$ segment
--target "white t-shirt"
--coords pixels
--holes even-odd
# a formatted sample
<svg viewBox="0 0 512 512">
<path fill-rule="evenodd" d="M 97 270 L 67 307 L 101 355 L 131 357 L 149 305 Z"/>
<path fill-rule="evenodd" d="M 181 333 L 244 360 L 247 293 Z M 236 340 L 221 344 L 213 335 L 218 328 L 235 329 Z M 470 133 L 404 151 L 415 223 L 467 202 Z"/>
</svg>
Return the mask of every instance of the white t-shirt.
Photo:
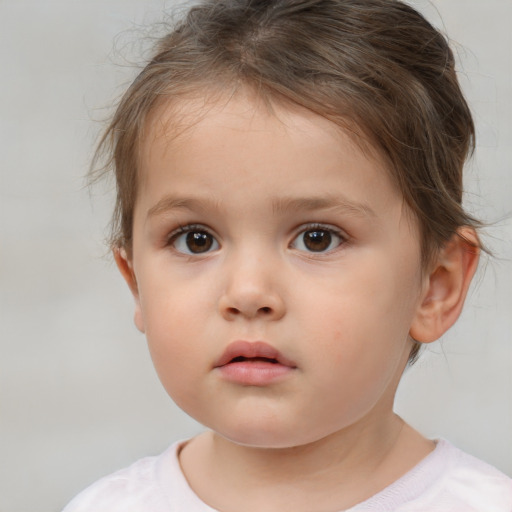
<svg viewBox="0 0 512 512">
<path fill-rule="evenodd" d="M 444 440 L 438 440 L 435 450 L 404 476 L 371 498 L 345 512 L 512 512 L 512 479 L 491 466 L 461 451 Z M 144 458 L 124 469 L 103 478 L 86 489 L 71 501 L 63 512 L 217 512 L 202 501 L 189 486 L 181 470 L 178 459 L 179 448 L 184 443 L 175 443 L 160 456 Z"/>
</svg>

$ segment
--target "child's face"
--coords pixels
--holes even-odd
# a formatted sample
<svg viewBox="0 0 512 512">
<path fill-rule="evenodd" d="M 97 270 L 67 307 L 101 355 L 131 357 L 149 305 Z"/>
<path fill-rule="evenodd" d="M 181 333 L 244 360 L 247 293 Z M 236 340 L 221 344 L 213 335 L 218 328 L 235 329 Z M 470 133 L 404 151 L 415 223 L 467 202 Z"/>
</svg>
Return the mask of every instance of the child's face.
<svg viewBox="0 0 512 512">
<path fill-rule="evenodd" d="M 133 270 L 137 326 L 146 333 L 154 365 L 167 392 L 188 414 L 225 437 L 241 444 L 264 447 L 298 446 L 346 429 L 382 421 L 391 413 L 393 397 L 411 347 L 408 335 L 424 293 L 417 226 L 379 159 L 366 156 L 337 125 L 306 111 L 275 107 L 273 114 L 249 97 L 238 96 L 196 116 L 199 103 L 181 104 L 192 113 L 189 122 L 197 122 L 176 139 L 164 108 L 155 116 L 142 149 L 142 179 L 135 209 L 131 266 Z M 238 355 L 241 362 L 228 362 Z M 263 357 L 278 358 L 279 364 Z"/>
</svg>

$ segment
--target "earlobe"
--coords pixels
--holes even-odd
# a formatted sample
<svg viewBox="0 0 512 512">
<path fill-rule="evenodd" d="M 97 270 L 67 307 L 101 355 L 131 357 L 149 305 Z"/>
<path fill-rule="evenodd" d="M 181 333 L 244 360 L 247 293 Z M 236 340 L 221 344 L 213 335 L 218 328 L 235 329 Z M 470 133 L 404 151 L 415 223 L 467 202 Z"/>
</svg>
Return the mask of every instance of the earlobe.
<svg viewBox="0 0 512 512">
<path fill-rule="evenodd" d="M 426 278 L 426 284 L 424 292 L 410 331 L 410 336 L 420 342 L 429 343 L 438 339 L 453 325 L 460 315 L 471 281 L 477 268 L 480 250 L 477 234 L 472 228 L 464 227 L 459 229 L 440 251 L 430 273 Z"/>
<path fill-rule="evenodd" d="M 128 285 L 135 301 L 134 322 L 138 330 L 142 332 L 145 332 L 143 317 L 141 308 L 139 291 L 135 274 L 133 268 L 133 262 L 128 256 L 126 249 L 122 247 L 114 247 L 113 253 L 116 264 L 121 274 Z"/>
</svg>

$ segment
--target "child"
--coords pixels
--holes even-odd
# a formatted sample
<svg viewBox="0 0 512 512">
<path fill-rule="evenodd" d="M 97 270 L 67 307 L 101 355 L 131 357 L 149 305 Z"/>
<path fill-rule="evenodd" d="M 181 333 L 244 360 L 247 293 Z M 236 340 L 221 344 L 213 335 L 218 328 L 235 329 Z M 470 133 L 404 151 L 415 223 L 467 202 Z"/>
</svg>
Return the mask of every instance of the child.
<svg viewBox="0 0 512 512">
<path fill-rule="evenodd" d="M 417 358 L 422 344 L 434 342 L 457 320 L 478 261 L 480 244 L 476 229 L 480 224 L 461 208 L 463 164 L 475 141 L 472 118 L 455 76 L 453 56 L 443 36 L 410 7 L 397 0 L 205 0 L 157 45 L 154 57 L 126 92 L 99 148 L 109 153 L 118 189 L 113 235 L 114 258 L 135 299 L 135 324 L 146 336 L 155 367 L 166 390 L 181 408 L 209 429 L 204 433 L 95 483 L 71 502 L 64 512 L 275 511 L 511 512 L 512 480 L 442 440 L 428 440 L 393 413 L 393 399 L 404 368 Z"/>
</svg>

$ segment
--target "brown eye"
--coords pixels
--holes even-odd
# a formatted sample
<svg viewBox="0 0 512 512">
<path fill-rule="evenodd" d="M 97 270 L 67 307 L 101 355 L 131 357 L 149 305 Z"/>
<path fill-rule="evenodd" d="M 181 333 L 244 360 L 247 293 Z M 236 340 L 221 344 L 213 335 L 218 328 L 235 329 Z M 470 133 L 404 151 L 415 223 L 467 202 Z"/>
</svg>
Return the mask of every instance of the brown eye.
<svg viewBox="0 0 512 512">
<path fill-rule="evenodd" d="M 342 236 L 330 229 L 319 227 L 320 228 L 316 228 L 306 230 L 300 233 L 292 243 L 292 247 L 299 250 L 309 252 L 314 252 L 318 253 L 327 252 L 336 248 L 343 242 Z"/>
<path fill-rule="evenodd" d="M 207 252 L 211 248 L 213 244 L 213 240 L 212 236 L 207 233 L 201 232 L 189 232 L 186 237 L 186 242 L 187 246 L 191 252 L 196 253 L 200 253 Z"/>
<path fill-rule="evenodd" d="M 184 228 L 181 232 L 172 238 L 172 246 L 179 252 L 185 254 L 203 254 L 218 249 L 219 245 L 216 239 L 211 234 L 206 231 L 198 229 L 190 229 Z"/>
<path fill-rule="evenodd" d="M 329 248 L 331 243 L 332 239 L 331 233 L 326 231 L 320 230 L 306 231 L 303 236 L 304 242 L 305 247 L 311 251 L 318 252 L 324 251 Z"/>
</svg>

